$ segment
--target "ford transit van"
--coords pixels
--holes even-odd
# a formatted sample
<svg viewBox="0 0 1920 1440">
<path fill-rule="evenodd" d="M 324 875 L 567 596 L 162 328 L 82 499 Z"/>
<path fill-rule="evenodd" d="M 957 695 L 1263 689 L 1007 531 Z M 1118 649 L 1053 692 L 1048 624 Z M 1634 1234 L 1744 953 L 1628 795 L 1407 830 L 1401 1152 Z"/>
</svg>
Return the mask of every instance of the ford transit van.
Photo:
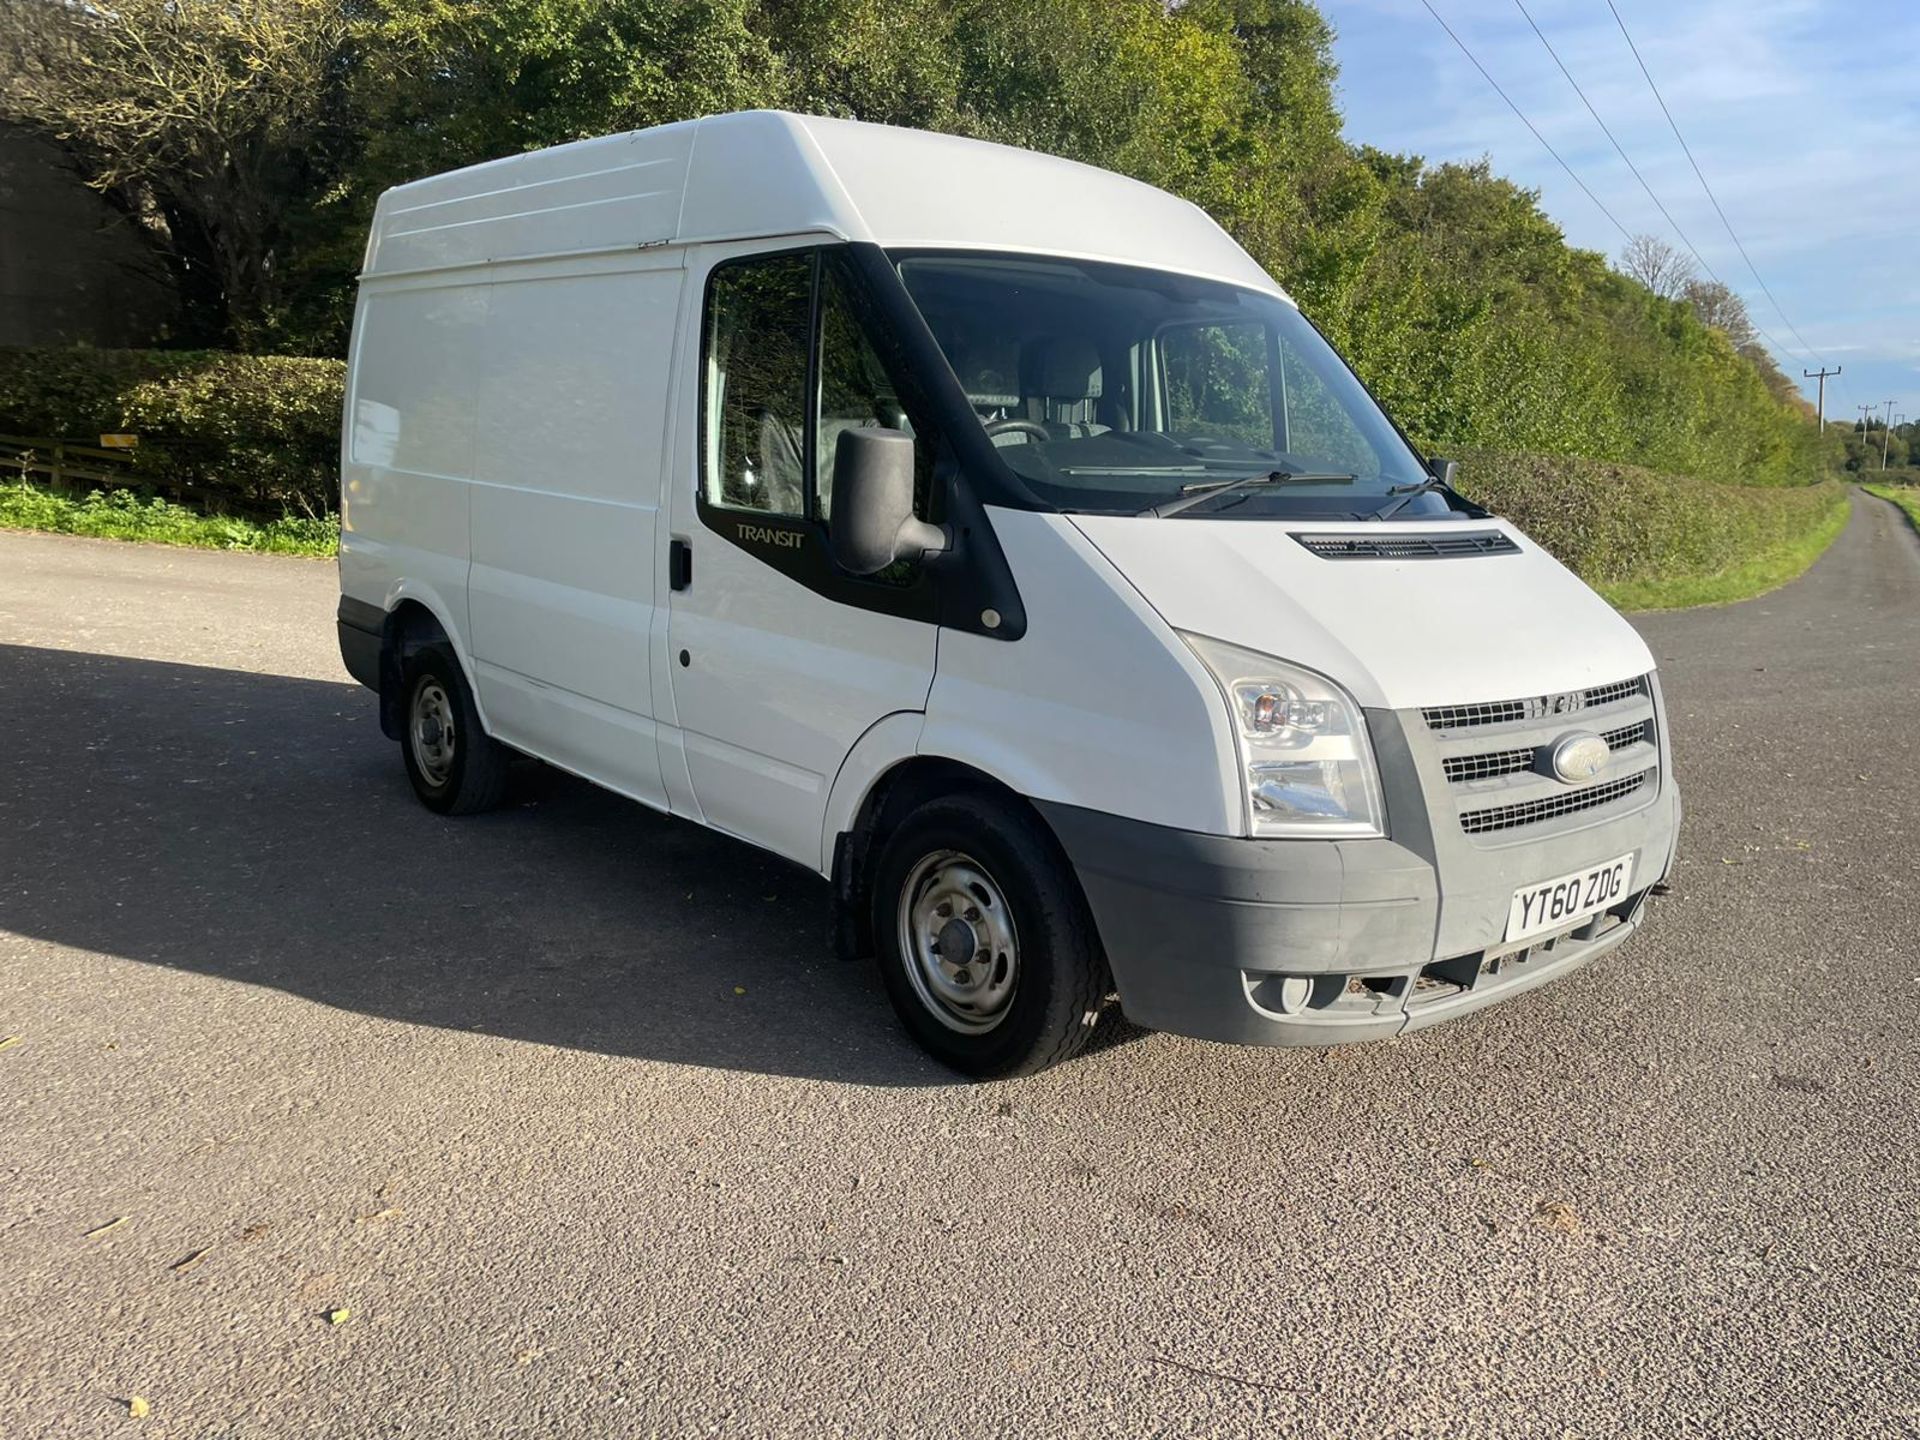
<svg viewBox="0 0 1920 1440">
<path fill-rule="evenodd" d="M 379 201 L 358 294 L 344 422 L 339 638 L 347 669 L 372 689 L 421 802 L 451 816 L 499 802 L 512 755 L 528 755 L 806 866 L 830 880 L 842 953 L 872 959 L 906 1028 L 938 1058 L 974 1077 L 1024 1073 L 1075 1054 L 1112 999 L 1138 1025 L 1242 1044 L 1321 1045 L 1398 1036 L 1533 989 L 1620 944 L 1670 867 L 1680 810 L 1655 664 L 1637 632 L 1538 545 L 1454 491 L 1451 464 L 1421 457 L 1278 285 L 1202 211 L 1168 193 L 1086 166 L 966 139 L 759 111 L 720 116 L 513 157 L 392 189 Z"/>
</svg>

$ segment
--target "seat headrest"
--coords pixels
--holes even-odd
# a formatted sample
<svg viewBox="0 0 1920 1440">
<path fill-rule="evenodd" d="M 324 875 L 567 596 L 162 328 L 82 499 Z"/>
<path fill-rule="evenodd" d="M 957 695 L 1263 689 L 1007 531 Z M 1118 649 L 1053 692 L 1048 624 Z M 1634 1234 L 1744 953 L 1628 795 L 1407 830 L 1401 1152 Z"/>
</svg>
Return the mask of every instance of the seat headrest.
<svg viewBox="0 0 1920 1440">
<path fill-rule="evenodd" d="M 950 351 L 951 366 L 966 392 L 978 403 L 1016 404 L 1019 400 L 1017 380 L 1018 350 L 1012 342 L 975 339 L 956 339 Z"/>
<path fill-rule="evenodd" d="M 1057 338 L 1044 343 L 1040 349 L 1038 364 L 1039 393 L 1046 397 L 1078 400 L 1099 398 L 1102 393 L 1102 368 L 1098 348 L 1090 341 L 1079 338 Z"/>
</svg>

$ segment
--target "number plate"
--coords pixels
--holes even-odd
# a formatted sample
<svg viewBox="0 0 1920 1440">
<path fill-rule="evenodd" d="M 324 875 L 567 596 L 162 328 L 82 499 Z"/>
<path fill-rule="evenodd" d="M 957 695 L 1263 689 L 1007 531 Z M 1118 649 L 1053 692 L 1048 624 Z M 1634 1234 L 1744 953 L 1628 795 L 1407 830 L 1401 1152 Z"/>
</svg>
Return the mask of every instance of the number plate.
<svg viewBox="0 0 1920 1440">
<path fill-rule="evenodd" d="M 1628 854 L 1595 866 L 1521 889 L 1516 892 L 1511 903 L 1505 938 L 1511 943 L 1544 934 L 1565 930 L 1620 901 L 1628 894 L 1635 856 Z"/>
</svg>

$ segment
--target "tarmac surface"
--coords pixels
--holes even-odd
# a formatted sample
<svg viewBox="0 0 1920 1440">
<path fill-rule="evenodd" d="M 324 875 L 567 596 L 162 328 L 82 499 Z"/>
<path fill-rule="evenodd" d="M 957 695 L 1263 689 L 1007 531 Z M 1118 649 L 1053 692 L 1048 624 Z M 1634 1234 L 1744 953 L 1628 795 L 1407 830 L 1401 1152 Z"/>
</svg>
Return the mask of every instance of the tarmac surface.
<svg viewBox="0 0 1920 1440">
<path fill-rule="evenodd" d="M 1873 1436 L 1920 1433 L 1920 544 L 1893 507 L 1859 496 L 1849 531 L 1800 583 L 1745 605 L 1638 619 L 1663 667 L 1688 811 L 1674 893 L 1630 944 L 1567 979 L 1470 1019 L 1388 1044 L 1322 1052 L 1240 1050 L 1136 1032 L 1034 1080 L 961 1086 L 902 1037 L 870 972 L 830 958 L 824 884 L 751 850 L 540 770 L 504 812 L 450 823 L 417 806 L 367 693 L 344 680 L 333 641 L 334 569 L 324 563 L 0 534 L 0 1040 L 0 1203 L 0 1436 L 17 1437 L 1014 1435 Z"/>
</svg>

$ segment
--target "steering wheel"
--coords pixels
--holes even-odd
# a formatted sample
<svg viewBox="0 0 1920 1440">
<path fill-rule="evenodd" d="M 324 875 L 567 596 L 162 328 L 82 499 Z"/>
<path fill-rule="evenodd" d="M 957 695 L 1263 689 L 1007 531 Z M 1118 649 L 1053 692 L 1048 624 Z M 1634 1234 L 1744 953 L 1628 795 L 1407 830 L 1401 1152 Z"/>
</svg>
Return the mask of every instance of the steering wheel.
<svg viewBox="0 0 1920 1440">
<path fill-rule="evenodd" d="M 1042 441 L 1052 440 L 1052 435 L 1044 424 L 1024 419 L 1002 419 L 986 423 L 984 427 L 985 433 L 990 437 L 1010 433 L 1026 434 Z"/>
</svg>

